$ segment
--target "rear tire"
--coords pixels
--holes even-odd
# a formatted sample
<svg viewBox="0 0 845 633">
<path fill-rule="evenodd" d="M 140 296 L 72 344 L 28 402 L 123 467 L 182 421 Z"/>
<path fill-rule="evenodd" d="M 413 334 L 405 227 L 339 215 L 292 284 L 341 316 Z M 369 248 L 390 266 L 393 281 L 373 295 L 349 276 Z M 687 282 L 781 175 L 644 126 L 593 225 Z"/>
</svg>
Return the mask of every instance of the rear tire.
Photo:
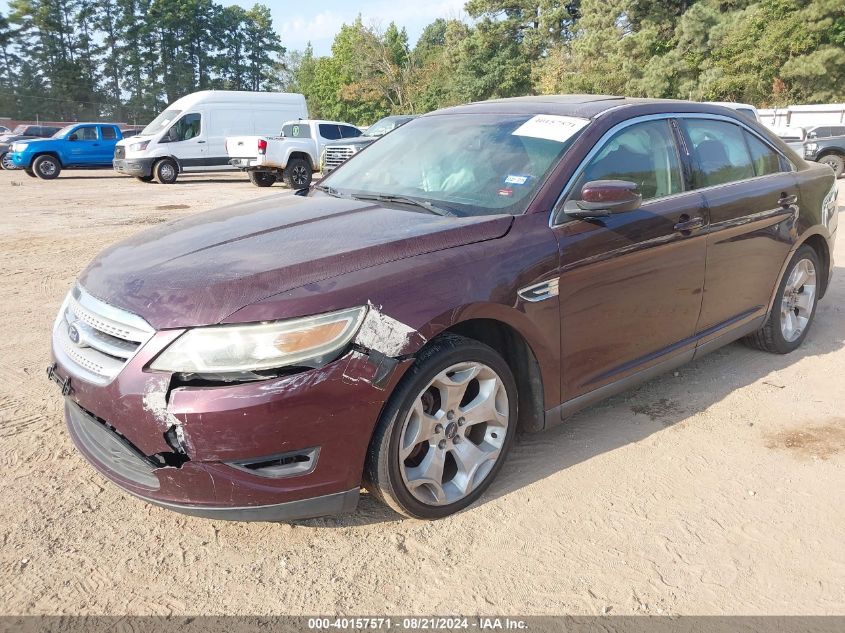
<svg viewBox="0 0 845 633">
<path fill-rule="evenodd" d="M 312 171 L 310 163 L 306 159 L 300 158 L 294 158 L 289 160 L 283 172 L 283 179 L 286 185 L 295 190 L 305 189 L 310 186 L 312 179 Z"/>
<path fill-rule="evenodd" d="M 178 177 L 178 165 L 171 159 L 162 159 L 155 164 L 153 168 L 153 175 L 156 181 L 161 184 L 174 184 Z"/>
<path fill-rule="evenodd" d="M 477 341 L 456 335 L 444 335 L 433 341 L 422 351 L 403 377 L 389 399 L 370 442 L 364 472 L 364 485 L 372 494 L 394 510 L 408 517 L 430 520 L 447 516 L 463 509 L 476 501 L 492 482 L 504 461 L 515 436 L 517 417 L 517 387 L 509 366 L 495 350 Z"/>
<path fill-rule="evenodd" d="M 834 154 L 829 154 L 819 159 L 818 163 L 824 164 L 828 164 L 834 171 L 836 178 L 842 177 L 845 172 L 845 157 Z"/>
<path fill-rule="evenodd" d="M 259 187 L 271 187 L 276 181 L 276 175 L 269 172 L 249 171 L 248 174 L 249 179 L 252 184 Z"/>
<path fill-rule="evenodd" d="M 0 167 L 4 170 L 14 170 L 15 168 L 14 163 L 11 161 L 10 152 L 4 152 L 0 157 Z"/>
<path fill-rule="evenodd" d="M 48 155 L 42 155 L 35 158 L 32 165 L 32 168 L 36 176 L 41 179 L 50 180 L 57 178 L 61 171 L 61 166 L 59 162 L 55 157 Z"/>
<path fill-rule="evenodd" d="M 751 346 L 770 353 L 785 354 L 792 352 L 802 344 L 808 333 L 813 321 L 817 305 L 823 271 L 819 263 L 818 256 L 813 248 L 805 244 L 797 250 L 786 269 L 778 289 L 769 318 L 761 329 L 744 340 Z"/>
</svg>

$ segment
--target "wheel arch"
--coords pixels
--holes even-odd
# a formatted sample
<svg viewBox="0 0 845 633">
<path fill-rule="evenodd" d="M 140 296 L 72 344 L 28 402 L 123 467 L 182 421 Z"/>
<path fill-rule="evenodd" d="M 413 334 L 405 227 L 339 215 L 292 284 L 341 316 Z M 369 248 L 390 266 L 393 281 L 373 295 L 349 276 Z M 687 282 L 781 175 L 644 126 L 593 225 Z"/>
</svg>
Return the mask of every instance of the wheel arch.
<svg viewBox="0 0 845 633">
<path fill-rule="evenodd" d="M 33 165 L 38 158 L 42 156 L 49 156 L 57 160 L 60 167 L 64 168 L 64 164 L 58 152 L 54 150 L 42 150 L 44 151 L 39 151 L 32 156 L 32 160 L 30 161 L 30 165 Z"/>
<path fill-rule="evenodd" d="M 838 156 L 845 159 L 845 149 L 837 147 L 830 147 L 821 149 L 818 153 L 817 160 L 826 156 L 833 155 Z"/>
<path fill-rule="evenodd" d="M 161 155 L 153 158 L 151 172 L 160 161 L 165 160 L 169 160 L 173 161 L 176 165 L 177 171 L 180 174 L 184 172 L 184 170 L 181 162 L 176 156 L 170 155 Z"/>
<path fill-rule="evenodd" d="M 306 160 L 310 167 L 312 171 L 315 171 L 315 166 L 312 160 L 310 155 L 306 152 L 298 150 L 293 150 L 288 156 L 285 164 L 287 165 L 291 160 L 299 158 Z"/>
<path fill-rule="evenodd" d="M 816 226 L 804 233 L 793 245 L 783 263 L 770 297 L 766 318 L 770 315 L 774 307 L 774 302 L 779 288 L 790 262 L 797 251 L 805 244 L 811 247 L 816 253 L 824 270 L 822 276 L 822 285 L 819 295 L 819 301 L 824 295 L 828 286 L 831 259 L 831 255 L 827 236 L 820 226 Z"/>
<path fill-rule="evenodd" d="M 544 418 L 545 404 L 543 375 L 538 359 L 528 341 L 516 327 L 504 321 L 487 317 L 474 317 L 455 323 L 439 332 L 438 336 L 449 333 L 466 337 L 488 345 L 501 355 L 510 368 L 516 381 L 519 405 L 517 427 L 520 431 L 533 432 L 544 429 Z"/>
<path fill-rule="evenodd" d="M 796 249 L 805 244 L 813 248 L 816 253 L 823 268 L 823 273 L 821 276 L 821 288 L 819 294 L 819 299 L 823 298 L 827 290 L 830 277 L 831 254 L 828 240 L 819 232 L 815 232 L 804 239 L 796 245 Z"/>
</svg>

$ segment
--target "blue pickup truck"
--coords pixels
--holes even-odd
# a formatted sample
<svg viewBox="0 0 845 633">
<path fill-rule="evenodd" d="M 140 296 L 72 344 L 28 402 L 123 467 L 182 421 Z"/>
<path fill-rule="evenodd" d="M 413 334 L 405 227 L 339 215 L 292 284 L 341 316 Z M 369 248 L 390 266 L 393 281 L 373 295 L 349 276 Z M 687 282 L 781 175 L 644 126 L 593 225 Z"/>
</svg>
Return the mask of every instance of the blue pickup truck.
<svg viewBox="0 0 845 633">
<path fill-rule="evenodd" d="M 111 167 L 116 143 L 124 137 L 118 125 L 101 123 L 76 123 L 65 127 L 49 138 L 17 141 L 10 148 L 11 163 L 17 168 L 25 170 L 28 175 L 47 180 L 57 178 L 63 168 L 86 168 Z"/>
</svg>

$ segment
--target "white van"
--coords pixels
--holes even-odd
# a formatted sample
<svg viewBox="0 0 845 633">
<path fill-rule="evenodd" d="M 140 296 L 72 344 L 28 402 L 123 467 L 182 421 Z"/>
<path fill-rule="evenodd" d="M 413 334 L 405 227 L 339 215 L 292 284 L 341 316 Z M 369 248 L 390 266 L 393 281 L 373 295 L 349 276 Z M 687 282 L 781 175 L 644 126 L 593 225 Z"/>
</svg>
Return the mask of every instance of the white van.
<svg viewBox="0 0 845 633">
<path fill-rule="evenodd" d="M 156 181 L 163 184 L 175 183 L 179 173 L 232 169 L 225 146 L 226 136 L 277 134 L 286 121 L 309 117 L 303 94 L 212 90 L 192 93 L 179 99 L 172 104 L 137 135 L 119 141 L 115 149 L 113 168 L 119 173 L 133 176 L 145 182 Z"/>
</svg>

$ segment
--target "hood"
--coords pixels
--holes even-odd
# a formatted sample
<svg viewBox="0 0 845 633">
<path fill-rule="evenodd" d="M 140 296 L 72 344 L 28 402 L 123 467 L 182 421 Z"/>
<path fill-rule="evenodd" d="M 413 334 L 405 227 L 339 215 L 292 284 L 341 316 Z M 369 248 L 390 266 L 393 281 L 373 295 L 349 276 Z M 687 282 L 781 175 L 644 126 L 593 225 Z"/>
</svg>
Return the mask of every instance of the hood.
<svg viewBox="0 0 845 633">
<path fill-rule="evenodd" d="M 366 146 L 381 138 L 377 137 L 360 136 L 354 138 L 342 140 L 334 141 L 329 144 L 331 146 Z"/>
<path fill-rule="evenodd" d="M 28 144 L 42 144 L 61 139 L 54 139 L 51 137 L 43 138 L 45 137 L 26 137 L 28 138 L 17 139 L 19 140 L 14 142 L 24 141 Z"/>
<path fill-rule="evenodd" d="M 469 218 L 440 217 L 423 212 L 386 208 L 369 203 L 320 195 L 309 197 L 281 195 L 223 208 L 157 226 L 109 248 L 92 261 L 80 277 L 80 284 L 97 298 L 143 317 L 156 329 L 215 324 L 241 308 L 278 293 L 368 267 L 470 243 L 498 238 L 506 234 L 513 220 L 512 216 L 485 216 Z"/>
</svg>

